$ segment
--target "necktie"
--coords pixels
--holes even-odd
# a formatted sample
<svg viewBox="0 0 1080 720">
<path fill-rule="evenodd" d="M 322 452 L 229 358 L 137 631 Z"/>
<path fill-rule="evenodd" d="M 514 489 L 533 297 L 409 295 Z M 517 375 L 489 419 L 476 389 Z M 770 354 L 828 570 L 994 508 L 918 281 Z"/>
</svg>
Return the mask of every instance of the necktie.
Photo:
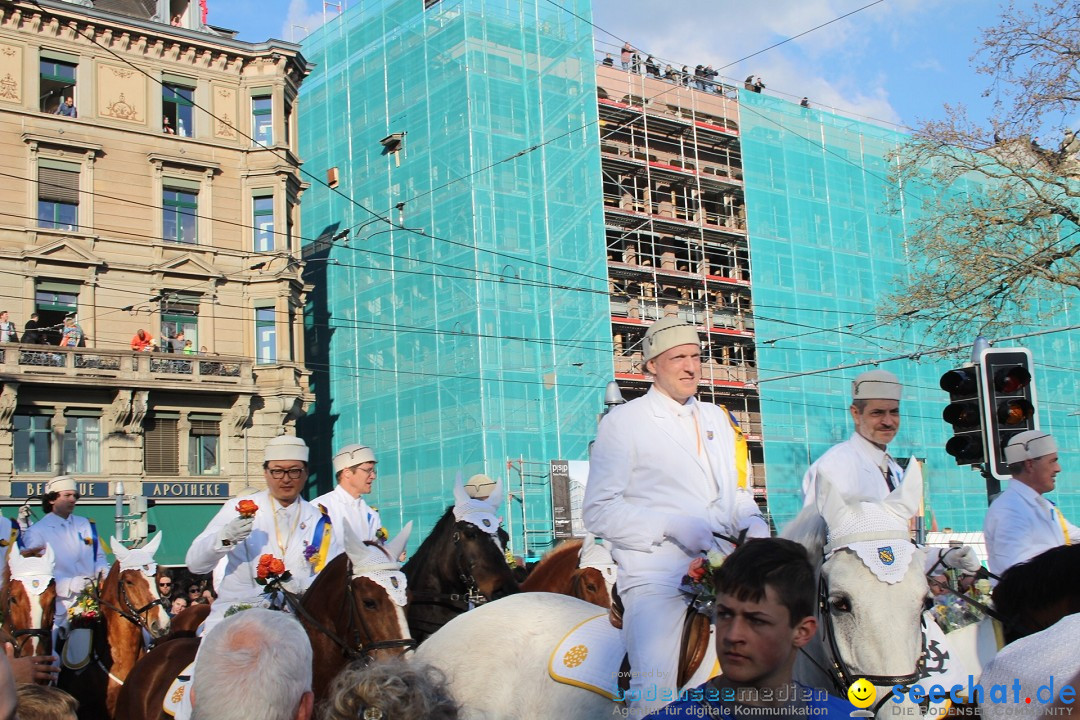
<svg viewBox="0 0 1080 720">
<path fill-rule="evenodd" d="M 893 475 L 890 455 L 886 453 L 883 459 L 881 469 L 884 478 L 890 492 L 892 492 L 895 488 L 895 481 Z"/>
</svg>

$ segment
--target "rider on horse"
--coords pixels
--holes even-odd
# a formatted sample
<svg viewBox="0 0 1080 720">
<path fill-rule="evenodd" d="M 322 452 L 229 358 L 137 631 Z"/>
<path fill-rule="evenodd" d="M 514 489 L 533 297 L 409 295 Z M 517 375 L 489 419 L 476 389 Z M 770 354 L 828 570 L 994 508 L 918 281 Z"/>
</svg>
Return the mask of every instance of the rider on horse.
<svg viewBox="0 0 1080 720">
<path fill-rule="evenodd" d="M 338 554 L 343 550 L 343 528 L 346 524 L 361 541 L 380 542 L 379 533 L 381 522 L 378 512 L 372 509 L 364 500 L 363 495 L 370 493 L 377 473 L 377 463 L 372 448 L 358 444 L 350 444 L 340 449 L 333 457 L 333 467 L 337 484 L 333 490 L 314 499 L 312 503 L 316 508 L 325 508 L 336 530 L 331 556 Z"/>
<path fill-rule="evenodd" d="M 267 489 L 236 501 L 228 501 L 191 545 L 186 556 L 186 564 L 193 573 L 210 573 L 224 558 L 224 571 L 217 595 L 205 624 L 205 633 L 222 620 L 229 608 L 238 605 L 267 606 L 270 602 L 264 593 L 267 561 L 259 562 L 263 556 L 271 556 L 283 566 L 283 571 L 274 574 L 281 578 L 287 573 L 292 577 L 280 583 L 285 590 L 296 593 L 305 592 L 329 558 L 331 525 L 328 516 L 299 496 L 307 481 L 309 449 L 302 439 L 287 434 L 272 439 L 265 448 L 263 469 Z M 260 578 L 260 563 L 265 567 Z"/>
<path fill-rule="evenodd" d="M 66 632 L 68 625 L 68 610 L 87 586 L 107 573 L 109 568 L 94 523 L 73 513 L 79 499 L 75 477 L 58 475 L 47 483 L 42 505 L 47 514 L 39 521 L 28 528 L 22 539 L 28 553 L 43 553 L 47 543 L 52 549 L 55 557 L 54 575 L 56 583 L 56 595 L 53 636 L 53 647 L 57 648 L 59 635 Z"/>
<path fill-rule="evenodd" d="M 677 318 L 666 318 L 651 325 L 643 340 L 644 369 L 656 378 L 647 395 L 617 407 L 602 419 L 591 455 L 590 472 L 583 508 L 586 529 L 611 543 L 618 568 L 618 589 L 625 607 L 623 625 L 632 674 L 628 698 L 642 698 L 638 708 L 657 709 L 663 701 L 645 700 L 675 690 L 682 623 L 689 600 L 679 588 L 691 561 L 713 548 L 731 550 L 726 541 L 721 546 L 713 533 L 735 536 L 745 529 L 752 536 L 767 536 L 769 531 L 747 485 L 748 454 L 741 431 L 726 408 L 695 400 L 701 369 L 700 339 L 695 328 Z"/>
</svg>

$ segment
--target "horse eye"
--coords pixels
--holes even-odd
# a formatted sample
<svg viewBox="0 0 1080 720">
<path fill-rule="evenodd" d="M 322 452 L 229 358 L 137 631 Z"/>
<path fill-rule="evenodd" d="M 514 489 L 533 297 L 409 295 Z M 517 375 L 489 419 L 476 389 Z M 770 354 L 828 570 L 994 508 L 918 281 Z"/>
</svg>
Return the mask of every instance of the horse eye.
<svg viewBox="0 0 1080 720">
<path fill-rule="evenodd" d="M 365 609 L 373 611 L 377 609 L 377 603 L 373 599 L 369 598 L 363 598 L 363 604 Z"/>
<path fill-rule="evenodd" d="M 829 602 L 831 608 L 834 613 L 849 613 L 852 609 L 850 598 L 843 596 L 838 596 L 840 597 L 831 598 Z"/>
</svg>

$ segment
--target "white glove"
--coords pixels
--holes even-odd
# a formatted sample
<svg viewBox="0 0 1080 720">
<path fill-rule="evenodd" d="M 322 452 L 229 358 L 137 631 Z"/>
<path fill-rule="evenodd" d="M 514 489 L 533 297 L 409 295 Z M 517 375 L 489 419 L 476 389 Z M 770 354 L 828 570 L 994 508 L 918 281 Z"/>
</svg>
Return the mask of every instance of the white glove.
<svg viewBox="0 0 1080 720">
<path fill-rule="evenodd" d="M 981 568 L 981 564 L 975 550 L 970 546 L 965 545 L 960 547 L 951 548 L 943 552 L 941 558 L 942 562 L 946 567 L 963 570 L 967 572 L 973 573 L 977 571 Z"/>
<path fill-rule="evenodd" d="M 31 518 L 31 508 L 26 504 L 20 506 L 17 517 L 20 526 L 24 528 L 29 526 Z"/>
<path fill-rule="evenodd" d="M 666 521 L 664 531 L 664 536 L 676 542 L 689 552 L 694 553 L 707 551 L 713 544 L 713 537 L 711 529 L 707 522 L 699 518 L 687 516 L 670 515 Z"/>
<path fill-rule="evenodd" d="M 222 527 L 219 533 L 218 538 L 222 546 L 228 547 L 242 543 L 252 533 L 254 522 L 254 517 L 237 517 Z"/>
</svg>

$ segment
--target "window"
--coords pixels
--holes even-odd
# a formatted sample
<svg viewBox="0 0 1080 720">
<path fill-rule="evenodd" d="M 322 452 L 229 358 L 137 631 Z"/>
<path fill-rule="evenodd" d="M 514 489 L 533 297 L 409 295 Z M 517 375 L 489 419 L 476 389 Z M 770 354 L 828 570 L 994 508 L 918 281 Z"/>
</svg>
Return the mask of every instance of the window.
<svg viewBox="0 0 1080 720">
<path fill-rule="evenodd" d="M 275 248 L 274 197 L 271 195 L 253 197 L 253 224 L 255 231 L 254 252 L 272 252 Z"/>
<path fill-rule="evenodd" d="M 66 316 L 77 313 L 80 288 L 79 284 L 38 279 L 35 285 L 35 310 L 39 316 L 39 327 L 44 329 L 42 339 L 45 344 L 57 346 L 60 339 L 60 329 Z"/>
<path fill-rule="evenodd" d="M 272 96 L 268 94 L 263 96 L 252 96 L 252 136 L 256 143 L 268 146 L 273 145 L 273 111 Z"/>
<path fill-rule="evenodd" d="M 80 168 L 76 164 L 44 159 L 39 160 L 38 175 L 38 226 L 44 228 L 67 230 L 74 230 L 78 228 L 79 186 Z"/>
<path fill-rule="evenodd" d="M 174 83 L 164 82 L 163 86 L 163 108 L 162 129 L 165 134 L 174 134 L 184 137 L 193 137 L 193 122 L 194 88 Z"/>
<path fill-rule="evenodd" d="M 65 61 L 42 57 L 40 64 L 40 110 L 46 113 L 55 114 L 66 98 L 70 97 L 74 100 L 76 84 L 76 77 L 77 63 L 73 61 Z"/>
<path fill-rule="evenodd" d="M 15 472 L 23 474 L 36 473 L 49 473 L 51 469 L 51 416 L 44 414 L 18 413 L 13 416 L 13 436 Z"/>
<path fill-rule="evenodd" d="M 198 315 L 201 296 L 174 292 L 165 292 L 166 298 L 160 304 L 161 323 L 160 334 L 162 352 L 183 352 L 186 342 L 190 341 L 193 350 L 198 350 Z"/>
<path fill-rule="evenodd" d="M 275 308 L 271 307 L 259 307 L 255 309 L 256 325 L 256 364 L 274 364 L 277 360 L 277 346 Z"/>
<path fill-rule="evenodd" d="M 65 474 L 96 474 L 101 472 L 100 443 L 100 419 L 96 411 L 82 410 L 69 410 L 63 440 L 63 461 Z"/>
<path fill-rule="evenodd" d="M 220 473 L 219 454 L 220 430 L 220 418 L 215 416 L 190 415 L 190 423 L 188 453 L 188 470 L 190 475 L 215 475 Z"/>
<path fill-rule="evenodd" d="M 188 244 L 197 244 L 198 236 L 197 228 L 198 216 L 198 191 L 191 189 L 183 189 L 166 186 L 163 190 L 163 238 L 165 242 Z"/>
<path fill-rule="evenodd" d="M 147 475 L 179 476 L 178 414 L 168 413 L 155 413 L 146 420 L 144 427 L 144 468 Z"/>
</svg>

